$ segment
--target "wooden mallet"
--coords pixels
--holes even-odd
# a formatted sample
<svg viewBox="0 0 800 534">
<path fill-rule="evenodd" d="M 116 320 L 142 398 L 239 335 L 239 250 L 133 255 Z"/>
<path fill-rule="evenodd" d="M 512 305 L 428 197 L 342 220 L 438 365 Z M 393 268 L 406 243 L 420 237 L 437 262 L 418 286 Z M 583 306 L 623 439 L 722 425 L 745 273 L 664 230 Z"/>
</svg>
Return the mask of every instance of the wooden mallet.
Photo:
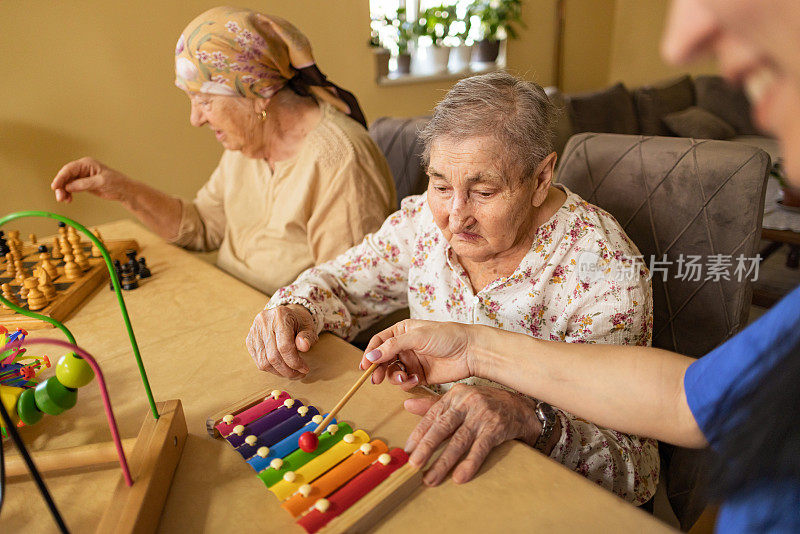
<svg viewBox="0 0 800 534">
<path fill-rule="evenodd" d="M 306 452 L 313 452 L 318 447 L 318 437 L 326 428 L 329 423 L 372 373 L 378 365 L 378 362 L 371 365 L 361 376 L 324 419 L 313 432 L 309 431 L 302 434 L 298 439 L 299 448 Z"/>
</svg>

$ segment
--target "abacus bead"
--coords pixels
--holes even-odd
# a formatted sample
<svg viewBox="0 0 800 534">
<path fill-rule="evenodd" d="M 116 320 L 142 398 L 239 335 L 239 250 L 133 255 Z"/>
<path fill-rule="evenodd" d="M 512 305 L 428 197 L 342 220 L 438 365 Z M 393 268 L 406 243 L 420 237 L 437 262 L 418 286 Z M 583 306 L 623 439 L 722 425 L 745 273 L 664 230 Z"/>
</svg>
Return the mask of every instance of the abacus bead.
<svg viewBox="0 0 800 534">
<path fill-rule="evenodd" d="M 74 353 L 70 352 L 60 358 L 56 367 L 56 376 L 61 384 L 67 387 L 75 389 L 85 386 L 94 378 L 94 372 L 87 361 L 78 357 Z"/>
<path fill-rule="evenodd" d="M 32 425 L 38 422 L 43 416 L 43 412 L 36 407 L 35 398 L 35 394 L 33 389 L 26 389 L 21 394 L 17 403 L 17 413 L 21 421 L 27 425 Z"/>
<path fill-rule="evenodd" d="M 35 391 L 35 401 L 37 406 L 41 411 L 50 415 L 57 415 L 73 407 L 77 401 L 77 391 L 68 388 L 59 382 L 55 376 L 52 376 L 36 386 Z"/>
</svg>

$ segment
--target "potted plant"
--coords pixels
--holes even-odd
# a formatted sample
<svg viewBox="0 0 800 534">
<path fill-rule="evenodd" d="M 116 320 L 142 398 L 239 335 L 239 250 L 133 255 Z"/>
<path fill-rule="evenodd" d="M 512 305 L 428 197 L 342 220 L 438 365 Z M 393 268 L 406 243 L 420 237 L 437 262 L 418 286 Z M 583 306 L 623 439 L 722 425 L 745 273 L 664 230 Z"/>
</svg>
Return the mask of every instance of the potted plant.
<svg viewBox="0 0 800 534">
<path fill-rule="evenodd" d="M 451 25 L 451 37 L 457 44 L 451 47 L 450 56 L 448 66 L 451 71 L 457 72 L 467 69 L 469 66 L 472 54 L 472 41 L 469 36 L 472 26 L 473 5 L 469 4 L 463 16 L 459 16 Z"/>
<path fill-rule="evenodd" d="M 397 50 L 397 72 L 401 74 L 410 74 L 411 57 L 409 51 L 409 42 L 413 40 L 414 36 L 413 29 L 413 23 L 407 20 L 406 13 L 406 8 L 400 7 L 393 18 L 385 17 L 384 21 L 386 25 L 393 27 L 393 34 Z"/>
<path fill-rule="evenodd" d="M 384 47 L 380 39 L 379 31 L 374 25 L 374 21 L 369 41 L 368 43 L 374 54 L 376 67 L 376 78 L 379 79 L 388 76 L 389 72 L 389 62 L 391 55 L 390 50 Z"/>
<path fill-rule="evenodd" d="M 500 41 L 506 38 L 518 38 L 513 23 L 521 24 L 521 0 L 479 0 L 474 6 L 474 13 L 480 20 L 481 38 L 477 43 L 473 60 L 478 62 L 489 63 L 496 61 L 499 51 Z"/>
<path fill-rule="evenodd" d="M 414 35 L 418 38 L 415 59 L 416 70 L 421 73 L 430 74 L 438 73 L 447 70 L 450 48 L 446 46 L 444 40 L 449 35 L 451 23 L 457 19 L 456 6 L 436 6 L 427 9 L 421 13 L 418 19 L 413 26 Z"/>
</svg>

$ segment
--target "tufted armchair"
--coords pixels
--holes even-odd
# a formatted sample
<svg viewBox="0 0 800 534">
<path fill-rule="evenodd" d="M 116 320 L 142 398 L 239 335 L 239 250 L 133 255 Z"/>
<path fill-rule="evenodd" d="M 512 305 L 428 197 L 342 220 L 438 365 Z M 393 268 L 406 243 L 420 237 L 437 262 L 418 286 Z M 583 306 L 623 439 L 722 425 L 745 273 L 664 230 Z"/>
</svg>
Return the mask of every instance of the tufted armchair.
<svg viewBox="0 0 800 534">
<path fill-rule="evenodd" d="M 746 325 L 753 290 L 749 281 L 707 279 L 705 270 L 700 280 L 680 279 L 677 261 L 682 256 L 699 255 L 704 259 L 714 255 L 755 257 L 760 237 L 766 182 L 770 165 L 770 157 L 760 149 L 740 143 L 680 138 L 584 133 L 572 137 L 566 145 L 558 170 L 558 181 L 588 201 L 608 211 L 616 218 L 647 260 L 652 256 L 667 270 L 666 282 L 662 271 L 653 276 L 654 315 L 653 346 L 699 358 Z M 683 528 L 688 530 L 705 507 L 701 481 L 707 457 L 704 453 L 662 445 L 661 449 L 668 498 Z"/>
</svg>

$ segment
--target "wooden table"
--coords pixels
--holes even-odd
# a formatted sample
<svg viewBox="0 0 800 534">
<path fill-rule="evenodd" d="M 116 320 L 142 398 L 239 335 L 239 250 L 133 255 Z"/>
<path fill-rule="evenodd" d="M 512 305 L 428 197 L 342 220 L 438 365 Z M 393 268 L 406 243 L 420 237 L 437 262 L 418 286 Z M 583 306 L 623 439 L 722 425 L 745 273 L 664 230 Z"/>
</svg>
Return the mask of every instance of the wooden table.
<svg viewBox="0 0 800 534">
<path fill-rule="evenodd" d="M 307 358 L 311 370 L 307 379 L 292 382 L 256 370 L 243 344 L 254 316 L 265 306 L 267 297 L 188 253 L 168 245 L 132 221 L 121 221 L 100 227 L 105 238 L 136 238 L 154 276 L 125 297 L 157 402 L 180 397 L 190 432 L 160 522 L 162 532 L 302 532 L 228 443 L 208 437 L 204 424 L 207 416 L 263 388 L 280 388 L 323 409 L 329 409 L 358 376 L 359 350 L 332 335 L 323 335 Z M 475 480 L 460 487 L 449 481 L 436 488 L 421 488 L 377 526 L 378 532 L 407 532 L 412 528 L 435 532 L 619 531 L 624 532 L 668 532 L 670 528 L 519 442 L 508 443 L 493 452 Z M 123 438 L 134 437 L 149 410 L 113 294 L 104 286 L 66 323 L 80 344 L 97 358 L 105 374 Z M 120 475 L 118 467 L 45 477 L 67 524 L 73 532 L 93 532 Z M 37 426 L 23 428 L 23 438 L 34 451 L 109 441 L 96 384 L 80 389 L 77 407 L 57 417 L 46 416 Z M 340 413 L 340 418 L 401 448 L 418 418 L 403 411 L 402 401 L 411 395 L 391 386 L 366 384 Z M 10 480 L 0 520 L 0 532 L 53 532 L 56 528 L 31 480 Z M 31 335 L 61 337 L 56 330 L 43 330 Z M 45 348 L 32 347 L 31 353 L 42 354 Z M 60 351 L 49 351 L 51 358 L 60 357 Z"/>
</svg>

